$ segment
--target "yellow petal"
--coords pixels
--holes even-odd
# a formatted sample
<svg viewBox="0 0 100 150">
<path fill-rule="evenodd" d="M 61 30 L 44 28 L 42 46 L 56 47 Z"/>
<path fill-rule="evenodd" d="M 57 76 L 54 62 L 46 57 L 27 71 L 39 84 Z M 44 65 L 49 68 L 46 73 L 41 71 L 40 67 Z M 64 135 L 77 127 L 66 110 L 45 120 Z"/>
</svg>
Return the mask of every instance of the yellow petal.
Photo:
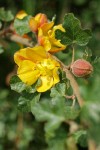
<svg viewBox="0 0 100 150">
<path fill-rule="evenodd" d="M 42 45 L 46 51 L 49 51 L 51 48 L 51 44 L 47 36 L 43 37 L 42 41 L 43 41 Z"/>
<path fill-rule="evenodd" d="M 29 24 L 30 28 L 33 32 L 37 32 L 38 28 L 38 22 L 36 21 L 34 17 L 32 17 L 31 19 L 30 17 Z"/>
<path fill-rule="evenodd" d="M 27 17 L 27 13 L 23 10 L 19 11 L 16 15 L 16 18 L 21 19 L 23 19 L 26 15 Z"/>
<path fill-rule="evenodd" d="M 48 30 L 49 30 L 53 27 L 54 23 L 55 22 L 50 22 L 48 23 L 44 23 L 41 27 L 42 31 L 43 29 L 43 34 L 46 35 L 47 35 Z"/>
<path fill-rule="evenodd" d="M 40 27 L 38 30 L 38 37 L 44 36 L 43 35 L 43 31 Z"/>
<path fill-rule="evenodd" d="M 50 70 L 54 69 L 57 65 L 58 65 L 54 59 L 46 59 L 41 62 L 42 67 L 44 67 Z"/>
<path fill-rule="evenodd" d="M 41 46 L 37 46 L 32 48 L 28 47 L 20 50 L 14 54 L 14 60 L 17 65 L 20 66 L 20 63 L 24 60 L 30 60 L 34 62 L 40 61 L 49 57 L 49 53 L 48 55 L 47 53 L 43 47 Z"/>
<path fill-rule="evenodd" d="M 54 85 L 60 81 L 58 73 L 58 68 L 56 67 L 53 71 L 53 83 Z"/>
<path fill-rule="evenodd" d="M 47 54 L 47 53 L 43 47 L 41 46 L 37 46 L 32 48 L 27 48 L 27 57 L 34 62 L 37 62 L 42 60 L 48 58 L 49 54 Z"/>
<path fill-rule="evenodd" d="M 52 87 L 53 83 L 53 78 L 48 76 L 42 76 L 40 77 L 41 81 L 41 84 L 38 88 L 37 86 L 37 91 L 40 92 L 44 92 L 48 90 Z"/>
<path fill-rule="evenodd" d="M 18 72 L 18 77 L 25 83 L 29 85 L 31 85 L 35 83 L 40 75 L 40 73 L 38 69 L 37 69 L 35 64 L 32 62 L 28 60 L 24 60 L 24 62 L 23 60 L 19 68 L 18 69 L 17 74 Z"/>
<path fill-rule="evenodd" d="M 48 22 L 47 16 L 45 14 L 39 13 L 35 16 L 35 20 L 38 22 L 39 26 L 43 25 L 43 24 Z"/>
<path fill-rule="evenodd" d="M 51 49 L 48 51 L 52 54 L 63 50 L 65 50 L 66 46 L 60 47 L 58 47 L 54 45 L 52 45 Z"/>
<path fill-rule="evenodd" d="M 28 59 L 27 54 L 26 55 L 27 48 L 25 48 L 20 50 L 14 54 L 14 60 L 17 65 L 20 66 L 20 63 L 24 60 Z"/>
<path fill-rule="evenodd" d="M 53 29 L 54 32 L 58 29 L 64 32 L 65 32 L 65 30 L 62 26 L 62 24 L 60 24 L 53 27 Z"/>
<path fill-rule="evenodd" d="M 60 25 L 54 26 L 53 29 L 48 31 L 49 40 L 52 45 L 51 48 L 49 52 L 54 53 L 65 49 L 67 47 L 65 45 L 61 44 L 60 40 L 57 40 L 55 37 L 55 32 L 58 28 L 59 29 L 64 32 L 65 31 L 61 24 Z"/>
</svg>

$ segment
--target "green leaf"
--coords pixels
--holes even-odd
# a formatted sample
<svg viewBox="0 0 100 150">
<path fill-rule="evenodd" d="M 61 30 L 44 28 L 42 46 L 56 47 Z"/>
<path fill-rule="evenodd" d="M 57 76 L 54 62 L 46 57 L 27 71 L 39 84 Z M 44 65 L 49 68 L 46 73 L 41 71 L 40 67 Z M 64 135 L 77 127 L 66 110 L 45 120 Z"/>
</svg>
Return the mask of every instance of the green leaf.
<svg viewBox="0 0 100 150">
<path fill-rule="evenodd" d="M 77 118 L 80 112 L 79 108 L 71 107 L 72 106 L 67 106 L 65 110 L 65 116 L 66 120 L 71 120 L 69 119 L 73 120 Z"/>
<path fill-rule="evenodd" d="M 62 32 L 61 30 L 57 30 L 56 33 L 56 38 L 61 40 L 61 43 L 65 45 L 70 45 L 75 43 L 81 46 L 84 46 L 88 44 L 90 37 L 91 39 L 91 34 L 90 30 L 86 29 L 84 31 L 81 27 L 80 21 L 71 13 L 69 13 L 65 15 L 64 20 L 62 24 L 62 25 L 66 31 L 67 32 Z"/>
<path fill-rule="evenodd" d="M 66 89 L 67 87 L 66 83 L 60 83 L 56 84 L 52 89 L 51 87 L 51 92 L 50 96 L 53 97 L 57 97 L 55 96 L 59 97 L 63 97 L 61 96 L 65 97 L 66 93 Z"/>
<path fill-rule="evenodd" d="M 77 144 L 78 142 L 82 147 L 86 147 L 87 145 L 87 131 L 85 130 L 78 130 L 80 131 L 76 131 L 73 135 L 74 138 Z"/>
<path fill-rule="evenodd" d="M 9 22 L 10 21 L 14 19 L 14 17 L 12 13 L 10 13 L 12 12 L 8 10 L 7 12 L 4 8 L 0 8 L 0 20 Z"/>
<path fill-rule="evenodd" d="M 31 110 L 33 114 L 34 116 L 35 114 L 36 119 L 39 121 L 47 121 L 46 125 L 45 126 L 45 130 L 48 137 L 50 137 L 54 136 L 54 133 L 53 133 L 55 129 L 56 129 L 60 126 L 61 122 L 65 120 L 64 115 L 63 117 L 64 110 L 62 108 L 63 102 L 62 104 L 60 100 L 57 101 L 59 102 L 55 104 L 57 105 L 53 105 L 51 101 L 43 100 L 45 101 L 41 101 L 41 102 L 36 104 L 32 106 L 31 105 Z"/>
<path fill-rule="evenodd" d="M 55 130 L 60 126 L 62 122 L 67 120 L 70 119 L 75 119 L 77 117 L 79 110 L 78 111 L 73 108 L 66 105 L 66 101 L 64 97 L 55 97 L 57 98 L 53 98 L 52 101 L 47 100 L 43 100 L 38 103 L 34 104 L 36 105 L 31 106 L 31 110 L 33 114 L 36 118 L 37 121 L 46 121 L 45 128 L 46 133 L 46 137 L 53 137 L 55 134 Z M 76 114 L 77 112 L 77 116 Z"/>
<path fill-rule="evenodd" d="M 66 150 L 67 149 L 66 145 L 67 131 L 67 125 L 65 129 L 65 126 L 61 125 L 61 127 L 57 129 L 55 133 L 55 137 L 47 141 L 48 145 L 48 148 L 45 150 Z"/>
<path fill-rule="evenodd" d="M 0 54 L 4 52 L 4 50 L 2 46 L 0 44 Z"/>
<path fill-rule="evenodd" d="M 26 98 L 22 96 L 20 96 L 18 100 L 18 109 L 23 112 L 30 112 L 31 109 L 30 100 L 29 100 Z"/>
<path fill-rule="evenodd" d="M 20 93 L 26 89 L 27 85 L 21 81 L 18 77 L 19 76 L 14 75 L 16 76 L 14 76 L 11 78 L 10 83 L 11 89 L 19 93 Z"/>
<path fill-rule="evenodd" d="M 29 32 L 30 32 L 29 23 L 29 19 L 30 21 L 31 16 L 26 16 L 22 19 L 20 19 L 16 18 L 14 21 L 14 27 L 17 33 L 22 36 L 23 35 Z"/>
<path fill-rule="evenodd" d="M 19 110 L 21 110 L 23 112 L 30 112 L 31 110 L 31 104 L 33 106 L 35 104 L 39 101 L 40 97 L 40 93 L 37 92 L 32 94 L 25 92 L 22 94 L 23 95 L 19 97 L 18 102 L 18 106 Z"/>
<path fill-rule="evenodd" d="M 30 86 L 27 85 L 20 80 L 18 76 L 14 75 L 16 76 L 14 76 L 11 78 L 10 83 L 11 89 L 19 93 L 23 92 L 24 90 L 29 93 L 35 93 L 36 91 L 36 87 L 38 83 L 38 81 L 34 84 Z"/>
<path fill-rule="evenodd" d="M 100 135 L 97 133 L 100 133 L 100 102 L 98 101 L 94 101 L 96 102 L 87 102 L 82 109 L 81 116 L 82 123 L 83 122 L 88 126 L 88 130 L 86 131 L 88 131 L 88 135 L 91 139 L 96 140 L 94 141 L 98 144 L 100 141 Z"/>
</svg>

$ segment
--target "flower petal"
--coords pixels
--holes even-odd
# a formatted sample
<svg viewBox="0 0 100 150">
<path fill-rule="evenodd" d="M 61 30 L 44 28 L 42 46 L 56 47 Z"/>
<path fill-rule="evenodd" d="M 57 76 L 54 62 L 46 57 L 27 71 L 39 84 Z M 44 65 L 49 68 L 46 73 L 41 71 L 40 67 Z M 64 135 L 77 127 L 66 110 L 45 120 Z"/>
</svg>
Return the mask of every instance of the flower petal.
<svg viewBox="0 0 100 150">
<path fill-rule="evenodd" d="M 52 22 L 46 23 L 44 23 L 41 27 L 42 31 L 43 29 L 43 34 L 46 35 L 48 31 L 49 30 L 53 27 L 54 23 L 53 20 Z"/>
<path fill-rule="evenodd" d="M 17 13 L 15 18 L 22 19 L 26 16 L 27 16 L 27 13 L 23 10 L 22 10 Z"/>
<path fill-rule="evenodd" d="M 34 84 L 37 80 L 39 78 L 40 74 L 39 70 L 37 69 L 35 64 L 32 62 L 28 60 L 24 60 L 24 62 L 23 60 L 19 68 L 18 69 L 17 74 L 18 72 L 18 77 L 25 83 L 29 85 L 30 85 Z"/>
<path fill-rule="evenodd" d="M 27 48 L 25 48 L 20 50 L 14 54 L 14 60 L 17 65 L 20 66 L 20 63 L 24 60 L 28 60 L 27 53 L 26 55 Z"/>
<path fill-rule="evenodd" d="M 47 53 L 43 47 L 41 46 L 37 46 L 32 48 L 27 48 L 28 52 L 27 50 L 27 55 L 29 59 L 35 62 L 40 61 L 49 57 L 49 53 L 48 55 Z"/>
<path fill-rule="evenodd" d="M 41 13 L 38 13 L 35 17 L 35 19 L 38 23 L 39 27 L 45 23 L 49 22 L 48 21 L 48 19 L 46 15 Z"/>
<path fill-rule="evenodd" d="M 32 48 L 28 47 L 20 50 L 14 54 L 14 60 L 17 65 L 20 66 L 20 63 L 24 60 L 30 60 L 34 62 L 40 61 L 49 57 L 49 53 L 48 55 L 47 53 L 42 46 L 37 46 Z"/>
<path fill-rule="evenodd" d="M 29 24 L 30 28 L 33 32 L 37 32 L 38 28 L 38 22 L 36 21 L 34 17 L 32 17 L 31 19 L 30 17 Z"/>
<path fill-rule="evenodd" d="M 38 88 L 37 86 L 37 91 L 40 92 L 44 92 L 51 88 L 53 84 L 53 78 L 48 76 L 42 76 L 40 77 L 41 81 L 41 84 Z"/>
<path fill-rule="evenodd" d="M 53 71 L 53 80 L 54 78 L 53 83 L 54 85 L 60 81 L 58 73 L 58 68 L 56 67 Z"/>
</svg>

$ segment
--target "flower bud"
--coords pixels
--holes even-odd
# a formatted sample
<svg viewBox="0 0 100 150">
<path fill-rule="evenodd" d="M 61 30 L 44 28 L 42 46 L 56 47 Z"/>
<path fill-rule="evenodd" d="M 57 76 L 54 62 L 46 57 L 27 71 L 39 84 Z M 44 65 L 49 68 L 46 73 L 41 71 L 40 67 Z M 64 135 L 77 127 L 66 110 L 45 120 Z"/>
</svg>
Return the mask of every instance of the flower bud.
<svg viewBox="0 0 100 150">
<path fill-rule="evenodd" d="M 38 23 L 38 25 L 39 27 L 43 25 L 43 24 L 48 22 L 48 19 L 46 15 L 41 13 L 40 13 L 36 15 L 35 18 L 35 19 Z"/>
<path fill-rule="evenodd" d="M 93 70 L 93 68 L 91 64 L 87 61 L 83 59 L 79 59 L 75 61 L 71 66 L 71 70 L 73 74 L 77 77 L 85 77 L 89 75 L 90 75 Z"/>
<path fill-rule="evenodd" d="M 48 22 L 48 19 L 46 15 L 41 13 L 38 14 L 34 17 L 31 18 L 29 22 L 30 29 L 34 32 L 37 32 L 38 31 L 38 27 L 39 28 L 44 24 Z"/>
</svg>

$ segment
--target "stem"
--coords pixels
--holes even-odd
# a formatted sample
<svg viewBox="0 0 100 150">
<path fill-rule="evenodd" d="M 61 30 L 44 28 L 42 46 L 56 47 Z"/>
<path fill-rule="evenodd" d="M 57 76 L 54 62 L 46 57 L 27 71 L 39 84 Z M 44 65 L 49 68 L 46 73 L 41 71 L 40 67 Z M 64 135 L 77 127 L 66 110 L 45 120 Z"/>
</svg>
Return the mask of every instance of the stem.
<svg viewBox="0 0 100 150">
<path fill-rule="evenodd" d="M 10 39 L 12 41 L 22 44 L 26 46 L 33 47 L 34 46 L 34 42 L 33 44 L 32 40 L 25 38 L 15 33 L 14 34 L 14 30 L 12 26 L 8 26 L 10 27 L 4 29 L 1 31 L 0 32 L 0 37 Z"/>
<path fill-rule="evenodd" d="M 23 130 L 23 115 L 21 114 L 18 115 L 17 129 L 17 134 L 15 140 L 15 149 L 18 149 L 18 146 L 21 139 L 21 135 Z"/>
<path fill-rule="evenodd" d="M 96 150 L 96 145 L 94 141 L 90 139 L 89 138 L 88 144 L 89 150 Z"/>
<path fill-rule="evenodd" d="M 72 49 L 72 64 L 74 61 L 75 51 L 74 46 L 73 44 Z"/>
<path fill-rule="evenodd" d="M 73 102 L 71 107 L 73 108 L 75 105 L 76 99 L 74 97 Z"/>
<path fill-rule="evenodd" d="M 63 70 L 64 72 L 65 70 L 66 76 L 70 81 L 70 83 L 72 87 L 74 93 L 77 98 L 78 102 L 81 108 L 83 105 L 83 100 L 80 94 L 79 87 L 75 79 L 74 78 L 74 77 L 68 69 L 64 67 Z"/>
<path fill-rule="evenodd" d="M 9 38 L 10 40 L 15 42 L 20 43 L 27 46 L 32 47 L 33 47 L 33 42 L 32 42 L 28 39 L 27 39 L 15 34 L 16 35 L 10 35 Z"/>
<path fill-rule="evenodd" d="M 61 65 L 62 69 L 66 74 L 67 79 L 69 79 L 71 85 L 73 90 L 74 94 L 76 97 L 81 108 L 83 105 L 84 101 L 80 94 L 79 87 L 74 77 L 71 73 L 69 69 L 69 66 L 64 65 L 57 57 L 53 56 L 54 59 L 58 61 Z"/>
</svg>

